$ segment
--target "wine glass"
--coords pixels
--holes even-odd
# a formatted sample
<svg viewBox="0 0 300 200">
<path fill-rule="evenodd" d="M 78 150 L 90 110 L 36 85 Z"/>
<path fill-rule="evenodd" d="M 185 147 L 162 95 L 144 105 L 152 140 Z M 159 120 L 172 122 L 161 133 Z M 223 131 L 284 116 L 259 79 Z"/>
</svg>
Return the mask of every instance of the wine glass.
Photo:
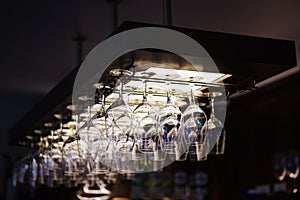
<svg viewBox="0 0 300 200">
<path fill-rule="evenodd" d="M 215 108 L 214 100 L 215 96 L 219 95 L 218 93 L 212 92 L 211 93 L 211 109 L 210 118 L 207 120 L 202 128 L 201 133 L 203 135 L 205 135 L 205 147 L 206 151 L 210 154 L 215 155 L 224 154 L 225 146 L 225 137 L 226 135 L 224 126 L 221 121 L 216 118 L 215 116 L 215 112 L 214 108 Z"/>
<path fill-rule="evenodd" d="M 37 165 L 37 184 L 42 185 L 46 184 L 45 183 L 45 177 L 44 173 L 45 169 L 44 164 L 44 148 L 47 148 L 48 146 L 47 137 L 43 138 L 41 134 L 40 136 L 40 140 L 37 144 L 39 149 L 36 151 L 35 156 L 34 155 Z M 42 134 L 42 133 L 43 132 L 39 133 Z"/>
<path fill-rule="evenodd" d="M 45 171 L 44 171 L 46 178 L 48 186 L 52 187 L 56 187 L 67 183 L 68 186 L 70 174 L 67 169 L 69 166 L 70 160 L 66 145 L 75 141 L 74 134 L 72 130 L 74 125 L 74 123 L 69 123 L 72 117 L 71 110 L 67 109 L 60 114 L 54 114 L 54 119 L 52 123 L 51 138 L 51 144 L 45 152 L 44 155 L 44 160 L 43 164 L 45 167 Z M 58 125 L 59 129 L 56 129 Z M 72 129 L 67 129 L 67 127 Z"/>
<path fill-rule="evenodd" d="M 160 111 L 159 114 L 159 122 L 160 132 L 163 138 L 163 147 L 166 152 L 170 157 L 171 155 L 171 159 L 175 156 L 176 161 L 177 160 L 183 160 L 187 159 L 185 154 L 182 158 L 182 152 L 179 151 L 179 146 L 181 141 L 178 140 L 178 129 L 180 125 L 179 119 L 180 120 L 182 114 L 180 110 L 175 106 L 171 100 L 170 80 L 170 76 L 166 74 L 166 78 L 167 82 L 166 81 L 167 89 L 167 101 L 166 103 Z"/>
<path fill-rule="evenodd" d="M 66 186 L 69 187 L 77 187 L 78 184 L 83 180 L 83 176 L 85 171 L 85 164 L 82 159 L 81 155 L 80 150 L 78 147 L 78 139 L 74 138 L 74 141 L 71 141 L 65 144 L 64 150 L 64 154 L 65 164 L 64 174 L 67 179 L 66 182 Z"/>
<path fill-rule="evenodd" d="M 106 102 L 106 98 L 112 91 L 112 89 L 109 84 L 98 83 L 93 85 L 95 86 L 99 92 L 99 96 L 98 96 L 100 100 L 97 105 L 100 105 L 99 111 L 98 109 L 97 112 L 94 116 L 92 120 L 93 125 L 97 127 L 100 131 L 99 143 L 98 154 L 95 161 L 95 168 L 93 171 L 94 174 L 103 175 L 108 172 L 107 171 L 107 167 L 104 163 L 104 161 L 107 151 L 110 140 L 109 135 L 107 129 L 109 126 L 110 128 L 112 124 L 108 115 L 105 108 Z"/>
<path fill-rule="evenodd" d="M 36 187 L 36 186 L 38 179 L 38 165 L 36 157 L 35 148 L 35 144 L 34 142 L 35 138 L 32 134 L 32 136 L 30 136 L 30 143 L 31 149 L 29 154 L 26 160 L 27 160 L 26 162 L 28 163 L 29 169 L 28 167 L 29 177 L 29 185 L 32 187 Z"/>
<path fill-rule="evenodd" d="M 134 74 L 130 71 L 121 69 L 114 69 L 110 71 L 111 75 L 119 78 L 120 82 L 119 97 L 108 107 L 107 112 L 107 119 L 112 123 L 107 127 L 107 131 L 109 138 L 109 143 L 107 147 L 108 152 L 107 153 L 108 162 L 113 162 L 107 164 L 116 166 L 119 171 L 125 172 L 123 173 L 128 172 L 128 155 L 129 157 L 134 143 L 132 133 L 133 120 L 132 119 L 132 112 L 129 106 L 123 98 L 123 94 L 124 78 L 131 76 Z"/>
<path fill-rule="evenodd" d="M 64 176 L 63 173 L 64 159 L 61 151 L 58 146 L 58 145 L 55 141 L 51 143 L 51 144 L 44 152 L 44 165 L 45 169 L 44 173 L 45 177 L 45 182 L 47 186 L 52 187 L 56 187 L 62 185 Z"/>
<path fill-rule="evenodd" d="M 110 71 L 111 75 L 117 77 L 119 77 L 120 81 L 119 97 L 109 106 L 106 112 L 107 112 L 107 117 L 114 121 L 116 125 L 118 125 L 120 129 L 121 127 L 123 134 L 128 135 L 130 131 L 130 129 L 132 125 L 132 112 L 130 108 L 126 102 L 123 97 L 124 92 L 123 90 L 124 82 L 124 78 L 132 75 L 132 72 L 131 72 L 127 70 L 115 69 Z"/>
<path fill-rule="evenodd" d="M 72 111 L 71 119 L 63 125 L 64 128 L 68 128 L 69 132 L 69 136 L 64 142 L 62 148 L 62 153 L 64 157 L 64 174 L 66 179 L 65 183 L 66 187 L 77 187 L 83 179 L 84 173 L 86 170 L 86 162 L 83 155 L 85 151 L 80 145 L 81 143 L 79 134 L 79 130 L 89 125 L 87 122 L 79 124 L 79 117 L 81 112 L 83 112 L 84 106 L 80 104 L 76 105 L 68 105 L 66 108 L 67 110 Z M 81 106 L 82 109 L 78 108 Z"/>
<path fill-rule="evenodd" d="M 190 103 L 188 107 L 186 108 L 181 117 L 181 123 L 180 130 L 185 137 L 183 142 L 186 142 L 186 148 L 188 148 L 189 153 L 191 161 L 198 161 L 205 160 L 207 159 L 207 155 L 204 146 L 205 135 L 201 130 L 207 119 L 205 112 L 195 103 L 194 91 L 194 83 L 195 79 L 194 77 L 190 77 Z"/>
<path fill-rule="evenodd" d="M 278 153 L 273 155 L 273 173 L 275 178 L 280 181 L 283 181 L 285 177 L 287 172 L 286 165 L 286 159 L 284 155 L 280 153 Z"/>
<path fill-rule="evenodd" d="M 83 102 L 83 103 L 87 103 L 85 112 L 80 114 L 80 118 L 81 122 L 79 121 L 78 120 L 79 127 L 76 136 L 78 136 L 79 140 L 79 144 L 80 154 L 82 161 L 85 163 L 85 167 L 86 173 L 91 173 L 93 170 L 95 166 L 95 160 L 98 155 L 100 145 L 101 147 L 101 142 L 100 138 L 101 136 L 101 132 L 98 128 L 98 127 L 94 125 L 93 120 L 94 119 L 93 114 L 91 109 L 92 99 L 89 97 L 80 97 Z"/>
<path fill-rule="evenodd" d="M 137 151 L 139 152 L 139 156 L 135 154 L 136 148 L 133 152 L 135 158 L 140 157 L 145 159 L 149 161 L 153 160 L 153 166 L 155 171 L 161 168 L 164 159 L 164 153 L 161 147 L 161 138 L 157 130 L 158 125 L 157 123 L 158 115 L 156 109 L 148 102 L 147 97 L 147 81 L 146 79 L 142 81 L 144 86 L 143 98 L 142 102 L 134 109 L 133 114 L 135 125 L 135 130 L 134 134 L 136 138 Z M 147 78 L 154 73 L 150 73 L 144 72 L 143 75 L 146 78 Z M 147 168 L 146 171 L 153 170 Z M 149 167 L 152 165 L 148 165 Z"/>
<path fill-rule="evenodd" d="M 52 140 L 49 151 L 50 157 L 50 163 L 49 167 L 50 173 L 50 179 L 49 181 L 50 187 L 57 187 L 63 184 L 64 178 L 65 157 L 64 156 L 63 147 L 64 141 L 62 137 L 62 123 L 60 120 L 59 125 L 58 135 L 55 139 L 54 134 L 54 130 L 51 131 L 52 136 Z"/>
<path fill-rule="evenodd" d="M 26 173 L 29 167 L 28 163 L 25 162 L 25 159 L 27 158 L 23 158 L 18 169 L 19 170 L 18 175 L 18 182 L 22 184 L 24 184 L 26 180 L 27 176 L 26 178 Z"/>
<path fill-rule="evenodd" d="M 299 153 L 296 151 L 288 151 L 286 154 L 286 170 L 287 174 L 290 178 L 295 179 L 298 177 L 299 173 Z"/>
<path fill-rule="evenodd" d="M 32 136 L 26 136 L 27 139 L 30 140 L 30 147 L 31 149 L 28 155 L 23 159 L 20 170 L 20 183 L 23 183 L 28 182 L 31 187 L 35 187 L 37 183 L 38 178 L 38 167 L 37 160 L 36 160 L 34 152 L 33 153 L 34 147 L 34 137 Z"/>
</svg>

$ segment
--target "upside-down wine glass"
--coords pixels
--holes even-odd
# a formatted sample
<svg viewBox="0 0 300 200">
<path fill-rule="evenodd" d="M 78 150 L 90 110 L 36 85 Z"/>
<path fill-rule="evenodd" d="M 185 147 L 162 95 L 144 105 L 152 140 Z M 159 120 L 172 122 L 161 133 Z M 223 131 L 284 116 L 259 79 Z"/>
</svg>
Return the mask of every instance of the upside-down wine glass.
<svg viewBox="0 0 300 200">
<path fill-rule="evenodd" d="M 182 135 L 185 135 L 185 140 L 186 144 L 186 148 L 187 148 L 190 156 L 190 160 L 193 161 L 197 161 L 206 160 L 207 158 L 207 152 L 205 151 L 204 144 L 205 136 L 201 130 L 207 119 L 205 112 L 196 104 L 194 94 L 194 83 L 197 78 L 195 77 L 190 77 L 190 103 L 183 113 L 181 118 L 181 122 L 180 131 L 183 131 Z"/>
<path fill-rule="evenodd" d="M 37 183 L 38 179 L 38 165 L 36 157 L 34 151 L 33 153 L 34 147 L 34 137 L 32 136 L 27 139 L 30 139 L 30 143 L 31 149 L 29 154 L 25 162 L 28 166 L 27 171 L 27 176 L 29 183 L 29 184 L 31 187 L 35 187 Z"/>
<path fill-rule="evenodd" d="M 105 165 L 104 161 L 108 147 L 109 143 L 109 137 L 107 131 L 107 127 L 111 125 L 109 120 L 107 118 L 107 113 L 105 108 L 106 102 L 106 97 L 112 92 L 112 88 L 108 85 L 103 83 L 98 83 L 94 85 L 100 93 L 98 97 L 99 99 L 100 108 L 97 111 L 92 120 L 93 125 L 100 131 L 99 140 L 99 144 L 97 157 L 95 159 L 95 166 L 91 174 L 89 174 L 86 181 L 89 187 L 85 185 L 83 189 L 93 188 L 95 192 L 101 194 L 102 196 L 110 194 L 110 193 L 106 188 L 104 181 L 108 176 L 109 168 Z"/>
<path fill-rule="evenodd" d="M 45 151 L 44 149 L 44 165 L 45 169 L 44 173 L 45 177 L 45 183 L 50 187 L 57 187 L 63 184 L 64 177 L 63 173 L 64 165 L 64 157 L 62 151 L 63 142 L 62 135 L 62 127 L 61 116 L 58 114 L 54 114 L 52 122 L 48 122 L 43 125 L 51 128 L 51 137 L 50 135 L 51 143 Z M 58 136 L 54 133 L 58 131 Z"/>
<path fill-rule="evenodd" d="M 158 115 L 156 109 L 148 102 L 147 97 L 147 79 L 150 75 L 154 74 L 145 72 L 142 74 L 145 78 L 143 81 L 144 88 L 143 95 L 143 99 L 141 103 L 135 108 L 133 112 L 133 116 L 135 121 L 135 130 L 134 134 L 136 138 L 137 148 L 138 152 L 138 157 L 142 157 L 142 159 L 145 159 L 145 162 L 153 162 L 153 169 L 155 171 L 161 168 L 164 160 L 164 153 L 161 145 L 162 141 L 160 136 L 157 130 L 158 125 L 157 123 Z M 152 169 L 148 169 L 147 166 L 152 167 L 151 163 L 150 165 L 146 165 L 144 170 L 148 171 Z M 135 152 L 133 152 L 134 157 Z"/>
<path fill-rule="evenodd" d="M 35 158 L 37 166 L 36 165 L 37 169 L 36 176 L 37 178 L 36 183 L 40 185 L 44 185 L 45 184 L 44 175 L 44 161 L 43 157 L 44 153 L 44 149 L 42 148 L 46 147 L 46 145 L 44 146 L 45 143 L 43 138 L 42 136 L 42 132 L 40 132 L 39 141 L 37 144 L 38 145 L 38 149 L 35 154 Z"/>
<path fill-rule="evenodd" d="M 224 154 L 225 146 L 225 135 L 226 137 L 225 129 L 223 124 L 220 120 L 216 118 L 215 113 L 215 109 L 214 98 L 219 94 L 216 92 L 212 92 L 210 93 L 211 105 L 211 110 L 210 117 L 205 123 L 201 131 L 202 131 L 202 135 L 205 135 L 205 145 L 206 151 L 210 153 L 208 154 L 215 155 Z"/>
<path fill-rule="evenodd" d="M 298 177 L 299 173 L 299 153 L 297 151 L 289 150 L 291 151 L 287 151 L 286 156 L 286 166 L 287 174 L 290 178 L 295 179 Z"/>
<path fill-rule="evenodd" d="M 69 105 L 65 108 L 67 109 L 73 113 L 72 118 L 71 116 L 72 120 L 68 122 L 68 127 L 72 133 L 67 140 L 64 141 L 63 149 L 65 160 L 65 170 L 64 172 L 67 179 L 67 181 L 66 186 L 69 187 L 76 186 L 82 182 L 84 173 L 85 172 L 86 164 L 83 159 L 84 159 L 83 153 L 84 153 L 80 146 L 80 138 L 78 134 L 80 129 L 79 128 L 83 128 L 83 127 L 79 122 L 79 116 L 82 111 L 80 108 L 85 108 L 81 105 L 79 104 L 77 105 Z"/>
<path fill-rule="evenodd" d="M 62 115 L 60 115 L 60 117 L 58 135 L 57 139 L 54 139 L 52 142 L 51 147 L 52 145 L 51 152 L 51 160 L 53 168 L 53 181 L 54 187 L 62 185 L 65 177 L 64 174 L 65 160 L 65 156 L 63 151 L 63 147 L 64 141 L 62 135 L 63 134 L 62 127 L 63 127 L 62 122 Z"/>
<path fill-rule="evenodd" d="M 272 156 L 273 172 L 275 178 L 280 181 L 283 181 L 287 173 L 286 166 L 286 160 L 285 156 L 281 153 L 277 153 Z"/>
<path fill-rule="evenodd" d="M 180 120 L 182 114 L 180 110 L 173 104 L 171 94 L 170 81 L 172 77 L 173 79 L 175 75 L 171 76 L 167 74 L 165 76 L 167 88 L 167 101 L 166 103 L 160 111 L 159 114 L 159 122 L 160 132 L 163 138 L 163 147 L 167 154 L 169 158 L 169 159 L 174 160 L 174 158 L 177 160 L 185 160 L 186 155 L 185 154 L 180 147 L 182 145 L 181 141 L 182 142 L 178 136 L 178 131 L 180 124 L 179 120 Z"/>
<path fill-rule="evenodd" d="M 107 117 L 107 113 L 105 108 L 106 102 L 106 97 L 112 92 L 112 88 L 108 85 L 103 83 L 98 83 L 94 85 L 100 93 L 98 97 L 99 97 L 99 100 L 98 104 L 100 104 L 100 107 L 93 119 L 92 122 L 100 131 L 99 142 L 98 155 L 95 161 L 95 168 L 93 171 L 94 174 L 97 174 L 102 176 L 106 174 L 108 170 L 106 165 L 105 165 L 103 161 L 105 158 L 109 143 L 110 139 L 106 128 L 112 125 Z"/>
<path fill-rule="evenodd" d="M 107 148 L 107 154 L 106 158 L 107 158 L 106 164 L 112 166 L 116 169 L 121 173 L 126 173 L 130 172 L 130 158 L 134 143 L 134 138 L 132 135 L 132 124 L 133 126 L 132 112 L 129 106 L 123 98 L 123 94 L 124 78 L 130 77 L 133 73 L 130 71 L 122 69 L 114 69 L 109 72 L 114 77 L 118 77 L 120 82 L 119 97 L 108 107 L 107 112 L 107 120 L 111 121 L 111 124 L 107 128 L 109 139 L 109 144 Z"/>
<path fill-rule="evenodd" d="M 92 100 L 89 96 L 87 97 L 80 97 L 83 102 L 87 103 L 86 113 L 82 113 L 81 119 L 84 123 L 81 125 L 80 121 L 79 123 L 81 126 L 77 129 L 77 134 L 79 138 L 79 144 L 82 160 L 85 164 L 86 175 L 92 172 L 95 166 L 95 160 L 97 157 L 100 144 L 100 130 L 94 125 L 92 120 L 93 118 L 91 108 Z"/>
</svg>

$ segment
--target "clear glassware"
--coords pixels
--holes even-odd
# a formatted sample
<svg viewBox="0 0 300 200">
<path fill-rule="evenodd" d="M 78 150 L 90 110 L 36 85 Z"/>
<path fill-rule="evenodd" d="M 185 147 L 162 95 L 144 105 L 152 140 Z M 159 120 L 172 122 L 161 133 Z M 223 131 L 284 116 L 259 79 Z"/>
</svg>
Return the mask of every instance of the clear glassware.
<svg viewBox="0 0 300 200">
<path fill-rule="evenodd" d="M 101 83 L 97 83 L 99 84 L 95 84 L 95 86 L 98 90 L 100 92 L 99 96 L 101 100 L 98 103 L 100 106 L 93 118 L 92 121 L 93 125 L 97 127 L 100 131 L 99 143 L 98 154 L 95 160 L 95 167 L 93 171 L 94 174 L 102 175 L 106 173 L 107 173 L 108 169 L 103 160 L 105 159 L 110 141 L 110 137 L 108 131 L 108 127 L 111 127 L 112 124 L 108 115 L 105 108 L 106 104 L 106 97 L 112 92 L 112 88 L 108 85 Z"/>
<path fill-rule="evenodd" d="M 69 129 L 69 137 L 65 140 L 63 145 L 62 147 L 62 151 L 64 159 L 64 175 L 66 179 L 65 182 L 65 186 L 68 187 L 77 187 L 83 179 L 85 171 L 86 171 L 86 160 L 84 160 L 85 156 L 82 155 L 86 152 L 80 146 L 80 138 L 78 134 L 79 127 L 83 128 L 85 126 L 89 124 L 85 123 L 84 125 L 79 124 L 79 111 L 75 112 L 79 105 L 68 105 L 66 108 L 70 111 L 72 111 L 72 114 L 71 121 L 69 121 L 63 126 L 67 126 Z"/>
<path fill-rule="evenodd" d="M 25 159 L 23 159 L 20 164 L 19 168 L 17 169 L 19 170 L 18 175 L 18 181 L 20 184 L 24 184 L 26 180 L 26 173 L 29 167 L 28 163 L 25 162 Z"/>
<path fill-rule="evenodd" d="M 65 183 L 66 187 L 77 187 L 83 179 L 85 171 L 86 166 L 84 165 L 86 164 L 83 160 L 81 155 L 82 155 L 81 149 L 79 147 L 79 142 L 78 138 L 74 137 L 75 138 L 69 140 L 69 142 L 65 143 L 63 150 L 64 160 L 65 158 L 64 174 L 66 178 L 66 182 Z"/>
<path fill-rule="evenodd" d="M 126 173 L 130 171 L 129 163 L 131 154 L 131 150 L 133 149 L 134 142 L 134 138 L 132 135 L 133 120 L 132 116 L 132 112 L 129 106 L 123 97 L 124 92 L 123 90 L 124 82 L 124 78 L 132 75 L 131 71 L 120 69 L 114 69 L 110 71 L 111 75 L 115 77 L 119 77 L 120 82 L 119 97 L 114 101 L 112 103 L 107 109 L 107 120 L 111 122 L 107 127 L 107 132 L 109 139 L 109 143 L 107 147 L 107 152 L 105 164 L 116 167 L 121 173 Z"/>
<path fill-rule="evenodd" d="M 178 135 L 178 131 L 180 124 L 180 119 L 182 114 L 180 110 L 175 106 L 171 100 L 172 98 L 170 94 L 170 83 L 171 82 L 167 81 L 167 102 L 159 112 L 159 120 L 158 118 L 159 124 L 160 134 L 162 135 L 163 141 L 163 148 L 166 152 L 171 158 L 172 159 L 180 160 L 184 160 L 186 159 L 186 155 L 182 155 L 182 152 L 178 151 L 179 149 L 179 145 L 181 145 L 181 141 L 179 139 Z"/>
<path fill-rule="evenodd" d="M 162 148 L 162 142 L 161 137 L 157 130 L 158 126 L 157 119 L 158 121 L 158 115 L 156 109 L 148 102 L 147 97 L 147 80 L 143 80 L 144 86 L 143 99 L 141 103 L 135 108 L 133 112 L 134 122 L 135 126 L 134 131 L 135 140 L 137 149 L 133 149 L 132 154 L 134 159 L 145 159 L 152 163 L 153 160 L 153 165 L 147 165 L 151 167 L 153 166 L 155 171 L 161 168 L 164 160 L 165 159 L 165 155 Z M 146 167 L 145 171 L 153 170 Z M 147 74 L 144 74 L 146 78 Z"/>
<path fill-rule="evenodd" d="M 132 124 L 132 111 L 123 97 L 124 92 L 123 90 L 124 82 L 124 78 L 132 75 L 132 72 L 126 70 L 116 69 L 111 71 L 112 76 L 118 76 L 120 81 L 119 97 L 108 107 L 107 111 L 107 115 L 111 120 L 115 122 L 115 124 L 119 126 L 124 134 L 127 135 L 131 132 L 130 131 Z"/>
<path fill-rule="evenodd" d="M 56 187 L 61 186 L 64 182 L 64 157 L 61 150 L 58 145 L 55 141 L 45 150 L 44 151 L 44 156 L 43 154 L 44 160 L 44 172 L 45 184 L 49 187 Z"/>
<path fill-rule="evenodd" d="M 194 91 L 194 85 L 191 80 L 190 87 L 191 87 L 190 96 L 190 103 L 183 113 L 181 119 L 181 125 L 180 127 L 181 135 L 184 135 L 185 140 L 184 141 L 190 157 L 190 160 L 195 161 L 207 160 L 207 153 L 209 152 L 206 152 L 204 146 L 205 136 L 204 132 L 200 132 L 207 119 L 205 112 L 195 103 Z"/>
<path fill-rule="evenodd" d="M 275 178 L 280 181 L 283 181 L 286 176 L 287 172 L 286 165 L 286 159 L 284 155 L 280 153 L 275 153 L 277 154 L 274 154 L 272 159 L 273 161 L 273 173 Z"/>
<path fill-rule="evenodd" d="M 40 143 L 39 141 L 38 146 L 39 148 L 35 154 L 35 158 L 37 163 L 37 184 L 42 185 L 46 184 L 45 183 L 45 177 L 44 173 L 45 169 L 44 162 L 44 149 L 48 147 L 47 138 L 48 137 L 44 138 L 40 135 Z"/>
<path fill-rule="evenodd" d="M 225 143 L 226 135 L 224 126 L 221 121 L 216 118 L 215 115 L 214 93 L 212 93 L 211 98 L 211 110 L 210 117 L 206 122 L 202 128 L 202 135 L 205 135 L 205 148 L 208 153 L 209 151 L 209 154 L 214 155 L 224 154 L 225 148 Z"/>
<path fill-rule="evenodd" d="M 52 180 L 51 184 L 53 184 L 53 187 L 57 187 L 63 185 L 64 181 L 64 156 L 59 148 L 57 148 L 55 144 L 53 144 L 53 148 L 51 150 L 52 168 L 51 173 L 52 171 Z"/>
<path fill-rule="evenodd" d="M 286 152 L 286 168 L 287 174 L 290 178 L 295 179 L 298 177 L 299 173 L 299 153 L 296 151 L 291 151 L 293 150 Z"/>
<path fill-rule="evenodd" d="M 83 99 L 87 104 L 87 108 L 85 112 L 81 114 L 80 120 L 78 120 L 79 127 L 78 128 L 76 136 L 79 140 L 79 148 L 81 153 L 80 155 L 82 160 L 85 164 L 85 167 L 86 173 L 91 173 L 95 166 L 95 160 L 98 155 L 100 145 L 101 141 L 100 140 L 101 132 L 98 128 L 98 127 L 94 125 L 93 120 L 93 115 L 91 109 L 91 98 L 87 97 L 87 99 Z"/>
<path fill-rule="evenodd" d="M 34 144 L 34 137 L 32 136 L 27 136 L 27 140 L 28 138 L 30 141 L 30 147 L 31 149 L 28 155 L 23 158 L 20 167 L 20 174 L 19 172 L 20 177 L 19 181 L 21 184 L 28 183 L 32 187 L 36 187 L 36 186 L 38 182 L 38 164 L 36 158 L 36 156 L 33 151 L 35 149 Z"/>
<path fill-rule="evenodd" d="M 20 164 L 19 163 L 17 163 L 15 164 L 14 165 L 12 174 L 12 178 L 11 183 L 13 187 L 17 187 L 18 183 L 18 179 L 19 173 Z"/>
</svg>

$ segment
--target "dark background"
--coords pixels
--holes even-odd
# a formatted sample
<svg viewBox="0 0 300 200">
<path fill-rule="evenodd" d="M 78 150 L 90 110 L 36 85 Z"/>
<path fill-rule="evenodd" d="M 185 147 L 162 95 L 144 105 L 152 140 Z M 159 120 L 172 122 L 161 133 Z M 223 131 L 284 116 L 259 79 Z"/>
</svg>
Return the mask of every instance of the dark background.
<svg viewBox="0 0 300 200">
<path fill-rule="evenodd" d="M 51 0 L 37 1 L 30 0 L 26 1 L 9 1 L 1 2 L 0 11 L 0 36 L 1 40 L 0 53 L 0 95 L 1 110 L 0 143 L 0 157 L 14 159 L 25 152 L 21 147 L 8 146 L 7 135 L 10 128 L 76 66 L 77 62 L 76 53 L 76 44 L 72 41 L 72 37 L 80 33 L 88 37 L 83 46 L 83 55 L 87 55 L 96 45 L 105 39 L 111 32 L 111 21 L 110 8 L 105 0 Z M 231 120 L 228 126 L 232 127 L 232 139 L 229 143 L 230 158 L 238 174 L 240 170 L 253 171 L 255 177 L 246 176 L 250 182 L 257 182 L 264 174 L 260 168 L 255 167 L 258 162 L 262 163 L 266 162 L 263 155 L 268 152 L 290 148 L 298 148 L 300 119 L 299 92 L 300 79 L 296 77 L 292 80 L 288 81 L 278 89 L 274 89 L 262 95 L 257 95 L 242 102 L 242 106 L 233 107 L 228 119 L 238 119 L 239 121 Z M 296 42 L 297 50 L 300 44 L 300 0 L 289 0 L 283 1 L 277 0 L 229 1 L 205 0 L 172 0 L 173 24 L 174 26 L 266 37 L 292 40 Z M 118 5 L 118 25 L 126 20 L 159 24 L 163 24 L 162 0 L 121 0 Z M 300 61 L 300 55 L 297 51 L 298 64 Z M 0 161 L 2 167 L 7 161 Z M 261 152 L 261 156 L 256 156 L 257 152 Z M 265 182 L 263 177 L 260 182 Z"/>
<path fill-rule="evenodd" d="M 2 111 L 0 131 L 1 137 L 0 153 L 6 155 L 14 155 L 14 148 L 7 146 L 7 131 L 14 123 L 46 94 L 76 66 L 76 46 L 71 38 L 79 33 L 86 35 L 87 39 L 83 46 L 83 55 L 86 55 L 111 32 L 110 15 L 110 6 L 103 0 L 41 1 L 30 1 L 6 1 L 1 3 L 1 32 L 0 62 L 1 70 L 0 76 L 1 106 Z M 258 36 L 294 40 L 299 47 L 300 42 L 300 25 L 299 21 L 300 15 L 300 2 L 296 0 L 279 1 L 273 0 L 243 1 L 221 1 L 187 0 L 183 1 L 172 0 L 173 25 L 198 29 L 209 30 Z M 122 0 L 118 5 L 118 25 L 127 20 L 163 24 L 162 4 L 161 0 L 142 1 L 138 0 Z M 299 59 L 300 54 L 297 53 Z"/>
</svg>

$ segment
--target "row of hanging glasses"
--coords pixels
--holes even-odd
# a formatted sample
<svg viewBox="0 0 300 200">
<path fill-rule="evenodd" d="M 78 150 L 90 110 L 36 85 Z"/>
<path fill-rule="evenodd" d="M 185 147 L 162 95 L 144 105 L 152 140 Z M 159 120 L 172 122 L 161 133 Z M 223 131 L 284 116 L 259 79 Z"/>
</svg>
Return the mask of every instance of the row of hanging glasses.
<svg viewBox="0 0 300 200">
<path fill-rule="evenodd" d="M 197 82 L 203 79 L 203 77 L 191 76 L 180 82 L 180 75 L 173 73 L 163 73 L 164 70 L 155 71 L 156 69 L 137 72 L 121 69 L 112 69 L 109 74 L 115 79 L 117 84 L 111 89 L 109 85 L 102 83 L 98 83 L 93 86 L 100 91 L 100 101 L 96 103 L 100 109 L 93 113 L 91 103 L 88 98 L 85 99 L 87 107 L 86 112 L 79 114 L 79 119 L 82 114 L 89 117 L 84 120 L 77 133 L 80 139 L 80 145 L 87 159 L 95 160 L 97 157 L 105 165 L 121 173 L 135 173 L 153 171 L 161 169 L 165 166 L 176 160 L 181 161 L 188 159 L 195 161 L 207 160 L 207 154 L 223 154 L 225 145 L 225 133 L 223 124 L 215 117 L 214 106 L 214 98 L 220 94 L 216 92 L 207 93 L 211 103 L 210 115 L 208 119 L 206 114 L 196 101 L 194 93 L 202 93 L 194 88 Z M 180 94 L 178 88 L 183 87 L 185 91 Z M 156 77 L 158 71 L 161 78 Z M 107 92 L 107 90 L 113 90 L 113 92 Z M 204 85 L 201 85 L 196 88 L 198 89 Z"/>
<path fill-rule="evenodd" d="M 25 186 L 36 187 L 45 186 L 53 188 L 60 187 L 65 187 L 69 188 L 80 187 L 76 195 L 80 199 L 94 198 L 109 199 L 111 193 L 110 190 L 110 186 L 117 181 L 118 176 L 117 172 L 104 166 L 98 159 L 93 160 L 84 155 L 79 143 L 79 139 L 76 130 L 77 125 L 69 111 L 73 110 L 74 105 L 69 105 L 67 108 L 68 113 L 60 114 L 54 114 L 52 121 L 44 123 L 45 130 L 34 130 L 35 135 L 27 136 L 30 141 L 30 145 L 31 149 L 30 153 L 17 162 L 14 168 L 12 180 L 13 187 L 21 187 Z M 41 132 L 50 132 L 50 135 L 46 135 Z M 63 119 L 65 114 L 66 119 Z M 34 136 L 39 135 L 39 137 Z"/>
<path fill-rule="evenodd" d="M 49 129 L 51 134 L 45 137 L 40 136 L 39 150 L 28 155 L 19 163 L 15 170 L 14 186 L 28 180 L 31 186 L 38 184 L 45 185 L 52 187 L 63 185 L 73 187 L 83 183 L 92 187 L 100 188 L 104 194 L 109 194 L 106 185 L 115 181 L 117 173 L 129 176 L 133 173 L 140 173 L 160 170 L 165 166 L 175 161 L 183 161 L 188 159 L 192 161 L 199 161 L 206 160 L 208 154 L 223 154 L 225 146 L 225 132 L 223 124 L 216 118 L 214 109 L 215 107 L 214 100 L 219 94 L 218 92 L 202 93 L 200 89 L 204 89 L 205 85 L 199 83 L 204 77 L 190 76 L 181 80 L 179 73 L 163 73 L 163 71 L 154 71 L 149 70 L 137 72 L 121 69 L 111 69 L 110 74 L 114 81 L 115 85 L 104 83 L 94 83 L 94 88 L 97 92 L 97 102 L 89 95 L 80 97 L 77 105 L 70 105 L 66 108 L 73 113 L 68 112 L 69 119 L 64 121 L 64 114 L 56 115 L 57 125 L 52 122 L 43 124 Z M 202 95 L 210 99 L 210 107 L 197 101 L 197 97 Z M 203 109 L 209 107 L 209 118 Z"/>
<path fill-rule="evenodd" d="M 283 181 L 285 178 L 296 179 L 299 177 L 300 167 L 300 155 L 298 151 L 293 150 L 289 150 L 284 152 L 274 154 L 272 157 L 273 171 L 274 177 L 279 181 Z"/>
</svg>

